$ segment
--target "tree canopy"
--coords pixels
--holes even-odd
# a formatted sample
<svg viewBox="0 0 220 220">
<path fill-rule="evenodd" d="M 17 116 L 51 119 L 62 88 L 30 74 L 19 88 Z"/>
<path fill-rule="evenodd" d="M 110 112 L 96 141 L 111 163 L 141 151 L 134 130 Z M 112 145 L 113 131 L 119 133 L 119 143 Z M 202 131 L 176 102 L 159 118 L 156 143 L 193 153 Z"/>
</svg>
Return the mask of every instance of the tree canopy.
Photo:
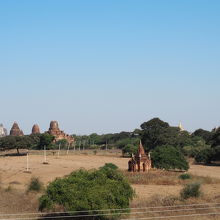
<svg viewBox="0 0 220 220">
<path fill-rule="evenodd" d="M 102 212 L 97 212 L 93 210 L 104 210 L 109 209 L 109 213 L 120 213 L 120 210 L 110 210 L 113 209 L 117 209 L 128 208 L 130 200 L 134 197 L 134 192 L 132 188 L 128 182 L 120 172 L 117 168 L 118 167 L 111 164 L 107 164 L 98 170 L 79 170 L 72 173 L 68 176 L 63 178 L 58 178 L 54 181 L 49 184 L 44 195 L 40 199 L 40 210 L 54 210 L 56 206 L 61 206 L 68 212 L 74 213 L 74 211 L 84 211 L 85 214 L 99 214 L 101 215 L 91 219 L 100 219 Z"/>
<path fill-rule="evenodd" d="M 6 136 L 0 139 L 0 148 L 3 150 L 7 150 L 16 149 L 18 154 L 19 154 L 19 149 L 29 149 L 33 143 L 33 140 L 28 136 Z"/>
<path fill-rule="evenodd" d="M 45 145 L 46 146 L 49 146 L 52 142 L 54 138 L 54 137 L 48 134 L 31 134 L 33 135 L 17 136 L 7 136 L 0 138 L 0 149 L 3 150 L 7 150 L 16 149 L 19 155 L 19 149 L 43 149 Z"/>
<path fill-rule="evenodd" d="M 206 141 L 207 144 L 209 142 L 212 134 L 211 132 L 200 128 L 200 129 L 195 130 L 192 134 L 192 136 L 196 136 L 201 137 Z"/>
<path fill-rule="evenodd" d="M 152 156 L 153 166 L 160 169 L 164 169 L 168 170 L 172 169 L 187 170 L 189 169 L 189 165 L 182 153 L 181 154 L 180 150 L 172 146 L 164 145 L 166 146 L 159 146 L 155 148 L 151 155 Z"/>
<path fill-rule="evenodd" d="M 181 147 L 185 145 L 189 142 L 190 142 L 190 136 L 188 132 L 186 131 L 182 131 L 177 127 L 170 127 L 168 123 L 163 121 L 158 118 L 155 118 L 141 124 L 142 132 L 141 134 L 142 138 L 142 142 L 146 149 L 151 150 L 158 146 L 167 145 L 169 145 Z"/>
</svg>

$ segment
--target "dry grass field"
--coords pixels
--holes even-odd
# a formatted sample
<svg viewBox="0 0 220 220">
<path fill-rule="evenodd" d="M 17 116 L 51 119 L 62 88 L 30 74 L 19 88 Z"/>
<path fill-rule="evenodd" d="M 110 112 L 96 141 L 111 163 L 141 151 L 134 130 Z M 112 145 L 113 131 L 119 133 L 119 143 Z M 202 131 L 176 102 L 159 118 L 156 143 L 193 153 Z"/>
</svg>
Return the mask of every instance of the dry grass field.
<svg viewBox="0 0 220 220">
<path fill-rule="evenodd" d="M 1 186 L 0 209 L 0 213 L 5 213 L 30 212 L 37 211 L 37 195 L 35 194 L 25 193 L 28 183 L 32 177 L 37 177 L 46 185 L 57 177 L 61 177 L 66 175 L 73 171 L 81 168 L 88 169 L 98 168 L 106 163 L 114 163 L 127 175 L 134 175 L 126 173 L 128 158 L 121 158 L 120 153 L 111 151 L 93 152 L 71 152 L 66 156 L 66 151 L 62 151 L 59 157 L 51 152 L 48 152 L 47 160 L 49 164 L 43 164 L 44 158 L 42 152 L 31 152 L 29 158 L 30 173 L 26 173 L 26 156 L 0 156 L 0 182 Z M 136 192 L 136 197 L 132 203 L 132 207 L 138 207 L 157 205 L 169 205 L 178 204 L 178 201 L 174 201 L 174 198 L 178 196 L 184 184 L 176 177 L 181 174 L 177 172 L 173 173 L 171 172 L 151 170 L 149 174 L 145 174 L 140 177 L 134 176 L 130 178 L 130 180 Z M 203 198 L 202 200 L 190 201 L 194 203 L 215 202 L 220 202 L 220 166 L 204 166 L 191 164 L 189 172 L 193 175 L 197 175 L 194 178 L 202 183 Z M 135 178 L 143 178 L 137 185 Z M 201 217 L 197 219 L 208 219 L 206 215 L 206 218 Z M 218 219 L 220 218 L 214 217 L 211 219 Z"/>
<path fill-rule="evenodd" d="M 48 164 L 43 164 L 44 160 L 43 151 L 39 153 L 43 155 L 34 155 L 30 152 L 29 159 L 29 165 L 31 173 L 25 173 L 26 169 L 26 156 L 16 156 L 0 157 L 0 171 L 1 183 L 4 188 L 9 187 L 7 186 L 12 185 L 16 188 L 23 189 L 27 186 L 26 185 L 30 180 L 32 176 L 39 177 L 44 184 L 46 184 L 53 180 L 57 177 L 61 177 L 68 174 L 73 171 L 81 168 L 90 169 L 98 168 L 102 166 L 106 163 L 114 163 L 119 167 L 124 170 L 127 168 L 127 163 L 128 159 L 124 158 L 120 158 L 120 156 L 110 156 L 111 154 L 104 155 L 105 151 L 103 152 L 103 156 L 98 155 L 94 155 L 90 153 L 85 152 L 81 154 L 72 154 L 66 155 L 66 151 L 61 152 L 60 156 L 54 155 L 50 152 L 47 158 Z"/>
</svg>

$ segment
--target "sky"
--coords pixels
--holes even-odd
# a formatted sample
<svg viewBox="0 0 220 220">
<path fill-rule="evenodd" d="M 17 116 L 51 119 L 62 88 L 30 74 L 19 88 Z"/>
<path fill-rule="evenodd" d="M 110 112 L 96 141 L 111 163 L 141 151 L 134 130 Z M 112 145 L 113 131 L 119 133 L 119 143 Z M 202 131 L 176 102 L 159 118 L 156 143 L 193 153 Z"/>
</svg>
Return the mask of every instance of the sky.
<svg viewBox="0 0 220 220">
<path fill-rule="evenodd" d="M 29 134 L 34 123 L 39 125 L 42 131 L 47 131 L 51 120 L 57 120 L 61 129 L 71 134 L 110 133 L 133 130 L 152 118 L 157 117 L 176 127 L 181 121 L 186 130 L 193 131 L 199 128 L 210 130 L 215 127 L 220 125 L 220 16 L 220 0 L 186 0 L 182 1 L 170 0 L 74 0 L 0 0 L 0 85 L 1 91 L 0 114 L 0 121 L 9 131 L 13 122 L 17 122 L 24 133 Z"/>
</svg>

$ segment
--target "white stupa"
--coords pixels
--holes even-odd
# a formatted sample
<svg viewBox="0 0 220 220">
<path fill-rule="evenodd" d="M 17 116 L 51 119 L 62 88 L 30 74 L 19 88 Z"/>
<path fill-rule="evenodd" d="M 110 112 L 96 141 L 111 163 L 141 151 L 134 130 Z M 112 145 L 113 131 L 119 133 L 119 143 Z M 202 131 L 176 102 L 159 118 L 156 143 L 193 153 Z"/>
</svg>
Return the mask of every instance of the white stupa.
<svg viewBox="0 0 220 220">
<path fill-rule="evenodd" d="M 178 128 L 179 126 L 180 131 L 184 131 L 184 129 L 181 122 L 180 121 Z"/>
<path fill-rule="evenodd" d="M 3 124 L 0 124 L 0 137 L 3 137 L 7 135 L 7 131 L 3 126 Z"/>
</svg>

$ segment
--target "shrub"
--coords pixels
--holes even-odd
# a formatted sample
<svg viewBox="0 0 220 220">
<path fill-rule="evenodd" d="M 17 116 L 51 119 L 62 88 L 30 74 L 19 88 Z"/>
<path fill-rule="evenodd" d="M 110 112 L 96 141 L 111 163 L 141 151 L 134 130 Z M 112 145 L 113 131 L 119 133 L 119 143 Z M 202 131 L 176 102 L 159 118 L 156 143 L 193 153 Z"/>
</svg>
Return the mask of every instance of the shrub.
<svg viewBox="0 0 220 220">
<path fill-rule="evenodd" d="M 39 208 L 41 211 L 46 209 L 49 210 L 55 210 L 56 207 L 63 207 L 63 209 L 74 214 L 74 211 L 83 211 L 84 214 L 97 214 L 96 220 L 102 218 L 98 214 L 103 214 L 103 212 L 97 212 L 93 210 L 117 209 L 128 208 L 130 201 L 134 196 L 134 192 L 132 188 L 128 182 L 119 170 L 108 168 L 100 168 L 102 169 L 89 171 L 84 170 L 80 170 L 73 172 L 68 176 L 63 178 L 58 178 L 54 181 L 49 184 L 44 195 L 40 199 L 40 204 Z M 106 213 L 113 213 L 119 216 L 120 210 L 110 210 Z M 92 219 L 95 219 L 93 216 Z"/>
<path fill-rule="evenodd" d="M 189 169 L 189 165 L 184 156 L 178 149 L 172 146 L 168 146 L 166 145 L 164 146 L 160 146 L 155 149 L 152 153 L 151 156 L 152 156 L 153 166 L 160 169 L 170 170 L 171 169 L 187 170 Z"/>
<path fill-rule="evenodd" d="M 106 164 L 102 167 L 99 168 L 102 169 L 110 169 L 117 170 L 118 168 L 119 167 L 112 163 L 104 163 Z"/>
<path fill-rule="evenodd" d="M 38 192 L 42 190 L 43 189 L 43 185 L 42 182 L 38 179 L 40 178 L 34 177 L 32 177 L 29 184 L 28 185 L 28 191 L 34 191 Z"/>
<path fill-rule="evenodd" d="M 191 179 L 191 175 L 187 173 L 183 173 L 185 174 L 182 174 L 178 177 L 183 180 L 187 179 Z"/>
<path fill-rule="evenodd" d="M 190 183 L 192 184 L 187 184 L 182 190 L 180 193 L 181 198 L 186 199 L 190 198 L 191 197 L 199 197 L 201 194 L 200 188 L 200 184 L 198 183 Z"/>
</svg>

